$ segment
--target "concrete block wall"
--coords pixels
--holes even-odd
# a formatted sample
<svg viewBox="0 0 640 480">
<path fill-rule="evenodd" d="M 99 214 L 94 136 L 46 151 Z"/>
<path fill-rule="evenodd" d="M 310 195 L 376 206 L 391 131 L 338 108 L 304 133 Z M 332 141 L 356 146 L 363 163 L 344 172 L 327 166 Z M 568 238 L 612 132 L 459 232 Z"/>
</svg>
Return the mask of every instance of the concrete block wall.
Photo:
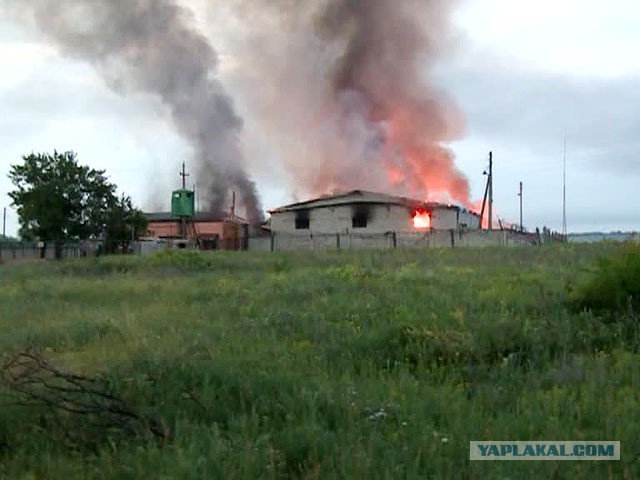
<svg viewBox="0 0 640 480">
<path fill-rule="evenodd" d="M 461 246 L 475 247 L 498 246 L 502 246 L 507 244 L 506 239 L 507 239 L 506 232 L 501 231 L 475 230 L 465 231 L 463 235 L 456 235 L 456 245 Z"/>
<path fill-rule="evenodd" d="M 448 209 L 436 208 L 431 213 L 431 225 L 433 229 L 440 230 L 455 228 L 457 228 L 458 224 L 458 211 L 453 209 Z"/>
<path fill-rule="evenodd" d="M 248 250 L 255 251 L 271 251 L 271 245 L 272 241 L 271 237 L 250 237 L 248 240 Z"/>
<path fill-rule="evenodd" d="M 35 244 L 29 243 L 18 243 L 16 244 L 4 245 L 0 246 L 0 261 L 7 263 L 17 261 L 31 261 L 40 260 L 41 250 Z M 78 245 L 64 245 L 62 252 L 62 258 L 80 258 L 87 250 Z M 55 247 L 50 243 L 45 250 L 45 259 L 50 260 L 55 258 Z"/>
<path fill-rule="evenodd" d="M 305 234 L 273 233 L 271 239 L 249 239 L 249 250 L 259 251 L 270 250 L 280 251 L 295 250 L 359 249 L 372 249 L 417 248 L 423 249 L 434 248 L 479 247 L 533 245 L 537 244 L 535 236 L 516 232 L 503 231 L 469 230 L 432 230 L 428 232 L 389 232 L 377 234 L 359 234 L 355 233 L 327 234 Z"/>
<path fill-rule="evenodd" d="M 295 228 L 296 218 L 299 212 L 291 211 L 273 214 L 271 218 L 271 227 L 274 232 L 318 235 L 339 233 L 343 234 L 352 233 L 381 234 L 391 230 L 404 231 L 412 225 L 412 218 L 410 210 L 406 207 L 398 205 L 377 205 L 373 204 L 364 206 L 343 205 L 310 209 L 307 213 L 309 217 L 309 229 L 299 230 Z M 367 227 L 362 229 L 354 228 L 352 220 L 358 208 L 364 209 L 367 214 Z"/>
<path fill-rule="evenodd" d="M 340 242 L 341 248 L 357 250 L 360 249 L 388 249 L 393 248 L 393 238 L 392 234 L 365 235 L 363 234 L 351 234 L 341 237 Z"/>
</svg>

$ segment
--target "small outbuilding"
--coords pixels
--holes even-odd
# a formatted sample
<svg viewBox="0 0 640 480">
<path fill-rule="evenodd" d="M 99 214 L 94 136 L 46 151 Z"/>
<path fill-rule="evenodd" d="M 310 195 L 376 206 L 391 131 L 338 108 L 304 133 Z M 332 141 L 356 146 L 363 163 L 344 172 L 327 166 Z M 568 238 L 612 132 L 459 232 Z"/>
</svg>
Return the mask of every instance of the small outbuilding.
<svg viewBox="0 0 640 480">
<path fill-rule="evenodd" d="M 159 213 L 146 213 L 145 216 L 148 222 L 147 235 L 154 238 L 166 240 L 184 239 L 198 243 L 202 249 L 241 250 L 246 249 L 248 234 L 248 223 L 243 219 L 236 216 L 223 216 L 205 212 L 195 212 L 191 218 L 184 221 L 170 212 L 163 212 Z"/>
</svg>

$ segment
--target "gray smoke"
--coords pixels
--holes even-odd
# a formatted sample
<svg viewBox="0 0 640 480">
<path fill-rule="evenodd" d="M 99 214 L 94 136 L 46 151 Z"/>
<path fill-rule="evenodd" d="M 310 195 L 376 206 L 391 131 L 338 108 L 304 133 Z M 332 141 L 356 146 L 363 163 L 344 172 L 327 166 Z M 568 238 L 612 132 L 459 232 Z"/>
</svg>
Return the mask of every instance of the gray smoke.
<svg viewBox="0 0 640 480">
<path fill-rule="evenodd" d="M 168 106 L 177 131 L 192 144 L 198 167 L 197 172 L 201 197 L 215 213 L 221 214 L 228 206 L 230 190 L 237 190 L 251 222 L 260 222 L 263 216 L 255 186 L 245 173 L 239 139 L 243 123 L 234 110 L 234 105 L 216 76 L 218 61 L 216 53 L 206 38 L 193 27 L 188 11 L 177 5 L 175 0 L 19 0 L 0 0 L 1 5 L 23 19 L 33 21 L 42 32 L 55 42 L 64 54 L 85 60 L 96 66 L 110 86 L 120 92 L 137 91 L 157 95 Z"/>
<path fill-rule="evenodd" d="M 464 133 L 464 122 L 456 105 L 431 79 L 434 68 L 453 46 L 449 32 L 450 18 L 455 0 L 210 0 L 213 14 L 225 9 L 240 20 L 237 30 L 226 32 L 231 40 L 226 47 L 240 63 L 233 74 L 235 82 L 240 83 L 251 113 L 260 115 L 261 122 L 292 175 L 296 188 L 318 194 L 353 188 L 377 189 L 469 204 L 469 185 L 463 174 L 456 168 L 453 155 L 446 146 L 447 142 L 458 138 Z"/>
</svg>

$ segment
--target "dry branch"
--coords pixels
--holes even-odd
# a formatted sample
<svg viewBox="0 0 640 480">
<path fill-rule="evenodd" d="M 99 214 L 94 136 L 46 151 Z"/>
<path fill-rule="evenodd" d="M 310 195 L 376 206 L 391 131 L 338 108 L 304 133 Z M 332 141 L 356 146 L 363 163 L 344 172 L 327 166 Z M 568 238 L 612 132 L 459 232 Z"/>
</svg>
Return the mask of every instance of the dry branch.
<svg viewBox="0 0 640 480">
<path fill-rule="evenodd" d="M 47 426 L 54 426 L 75 448 L 99 443 L 111 433 L 116 432 L 134 435 L 147 431 L 157 438 L 164 441 L 172 439 L 169 430 L 163 422 L 148 415 L 141 414 L 111 392 L 108 383 L 100 377 L 90 377 L 62 371 L 51 364 L 38 352 L 25 351 L 15 356 L 3 367 L 0 378 L 5 388 L 17 395 L 23 405 L 46 407 L 49 413 Z M 68 427 L 75 423 L 81 427 L 74 429 Z"/>
</svg>

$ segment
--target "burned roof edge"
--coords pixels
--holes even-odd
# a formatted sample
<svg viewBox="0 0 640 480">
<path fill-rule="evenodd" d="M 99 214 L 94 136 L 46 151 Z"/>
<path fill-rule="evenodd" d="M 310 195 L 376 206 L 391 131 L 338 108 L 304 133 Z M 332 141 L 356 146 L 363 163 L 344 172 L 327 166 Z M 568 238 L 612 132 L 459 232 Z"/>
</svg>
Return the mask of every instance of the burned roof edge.
<svg viewBox="0 0 640 480">
<path fill-rule="evenodd" d="M 196 222 L 221 222 L 230 221 L 240 223 L 248 223 L 246 219 L 236 216 L 232 218 L 225 214 L 220 215 L 210 212 L 195 212 L 194 217 L 191 219 Z M 170 212 L 144 212 L 143 215 L 149 222 L 175 222 L 180 220 L 180 217 L 174 215 Z"/>
<path fill-rule="evenodd" d="M 314 208 L 314 204 L 324 202 L 316 207 L 317 208 L 323 208 L 351 203 L 388 204 L 393 204 L 407 206 L 415 208 L 423 207 L 426 208 L 448 208 L 470 213 L 477 216 L 481 215 L 464 207 L 458 205 L 433 202 L 427 202 L 410 198 L 369 191 L 359 190 L 354 190 L 349 192 L 341 194 L 324 196 L 275 208 L 268 211 L 270 214 L 294 211 L 310 208 Z M 379 198 L 361 199 L 354 198 L 351 202 L 344 202 L 344 199 L 359 195 L 363 196 L 368 195 Z"/>
</svg>

